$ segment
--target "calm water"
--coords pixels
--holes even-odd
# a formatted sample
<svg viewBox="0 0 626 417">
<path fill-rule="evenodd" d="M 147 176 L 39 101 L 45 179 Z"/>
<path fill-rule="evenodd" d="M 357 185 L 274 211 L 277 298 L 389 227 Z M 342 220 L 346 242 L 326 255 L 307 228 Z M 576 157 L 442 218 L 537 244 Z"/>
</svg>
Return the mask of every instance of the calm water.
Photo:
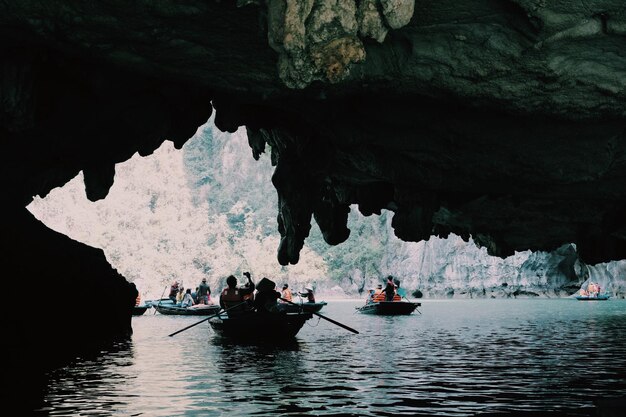
<svg viewBox="0 0 626 417">
<path fill-rule="evenodd" d="M 593 412 L 594 401 L 623 395 L 626 390 L 626 301 L 591 302 L 545 300 L 476 300 L 424 301 L 419 313 L 402 317 L 382 317 L 359 315 L 353 309 L 362 302 L 332 301 L 320 312 L 361 331 L 359 336 L 317 318 L 308 321 L 293 344 L 278 347 L 233 345 L 220 340 L 205 323 L 170 338 L 168 334 L 198 321 L 199 317 L 175 317 L 147 314 L 133 318 L 134 334 L 131 341 L 121 344 L 97 357 L 78 360 L 72 365 L 51 374 L 41 414 L 64 415 L 179 416 L 283 415 L 314 416 L 469 415 L 488 413 L 539 411 L 577 415 Z"/>
</svg>

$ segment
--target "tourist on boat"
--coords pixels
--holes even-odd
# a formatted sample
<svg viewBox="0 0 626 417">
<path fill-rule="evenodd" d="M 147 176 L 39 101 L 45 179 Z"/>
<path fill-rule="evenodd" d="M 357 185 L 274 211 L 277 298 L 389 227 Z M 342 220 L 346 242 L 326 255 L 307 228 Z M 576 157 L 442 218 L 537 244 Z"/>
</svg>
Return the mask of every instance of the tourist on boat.
<svg viewBox="0 0 626 417">
<path fill-rule="evenodd" d="M 385 293 L 384 295 L 382 284 L 378 284 L 373 296 L 372 299 L 373 302 L 380 302 L 385 300 Z"/>
<path fill-rule="evenodd" d="M 177 296 L 179 292 L 179 283 L 180 282 L 176 281 L 170 287 L 169 298 L 175 305 L 177 302 Z"/>
<path fill-rule="evenodd" d="M 374 300 L 376 294 L 374 289 L 373 288 L 368 291 L 368 295 L 366 300 L 366 304 L 369 304 L 375 301 Z"/>
<path fill-rule="evenodd" d="M 288 284 L 286 283 L 285 283 L 282 288 L 281 298 L 287 301 L 280 301 L 284 303 L 285 303 L 288 301 L 290 302 L 291 302 L 293 297 L 292 296 L 291 290 L 288 288 Z"/>
<path fill-rule="evenodd" d="M 308 303 L 315 303 L 315 298 L 313 293 L 313 289 L 309 286 L 308 286 L 304 288 L 304 292 L 300 292 L 299 296 L 300 295 L 302 297 L 306 297 Z"/>
<path fill-rule="evenodd" d="M 193 298 L 191 294 L 191 289 L 187 289 L 185 293 L 181 302 L 181 307 L 183 307 L 185 308 L 193 306 L 195 304 L 193 300 Z"/>
<path fill-rule="evenodd" d="M 184 287 L 181 286 L 176 297 L 176 304 L 181 304 L 185 294 L 185 290 Z"/>
<path fill-rule="evenodd" d="M 209 299 L 211 292 L 210 288 L 207 282 L 206 278 L 203 278 L 198 288 L 197 295 L 198 300 L 198 304 L 209 304 Z"/>
<path fill-rule="evenodd" d="M 262 314 L 271 313 L 278 313 L 277 300 L 281 297 L 281 293 L 275 290 L 276 286 L 274 282 L 264 277 L 256 286 L 257 292 L 255 297 L 254 304 L 257 312 Z"/>
<path fill-rule="evenodd" d="M 393 301 L 395 294 L 395 287 L 394 283 L 393 278 L 390 274 L 387 278 L 387 283 L 385 288 L 383 291 L 385 294 L 385 301 Z"/>
<path fill-rule="evenodd" d="M 249 287 L 237 287 L 237 278 L 233 275 L 229 275 L 226 280 L 228 286 L 222 290 L 219 301 L 220 305 L 223 309 L 227 309 L 241 303 L 247 300 L 244 298 L 255 290 L 255 286 L 248 274 L 249 283 Z M 244 310 L 243 306 L 240 310 Z"/>
</svg>

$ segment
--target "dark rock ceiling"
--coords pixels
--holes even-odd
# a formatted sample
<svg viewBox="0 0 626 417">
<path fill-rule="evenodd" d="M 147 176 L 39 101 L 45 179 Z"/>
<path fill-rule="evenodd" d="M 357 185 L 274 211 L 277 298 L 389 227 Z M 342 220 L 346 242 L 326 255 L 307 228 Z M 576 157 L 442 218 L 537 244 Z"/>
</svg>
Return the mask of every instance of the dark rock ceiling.
<svg viewBox="0 0 626 417">
<path fill-rule="evenodd" d="M 34 1 L 0 2 L 0 133 L 3 139 L 2 172 L 3 204 L 25 206 L 35 194 L 44 195 L 84 170 L 87 194 L 93 200 L 104 198 L 114 179 L 114 164 L 129 158 L 136 151 L 146 156 L 168 138 L 180 147 L 215 108 L 217 127 L 230 131 L 246 125 L 254 156 L 270 145 L 276 171 L 273 180 L 280 197 L 278 227 L 283 238 L 277 255 L 281 264 L 296 263 L 313 216 L 331 245 L 349 238 L 345 220 L 351 203 L 366 215 L 392 209 L 396 234 L 404 240 L 420 240 L 455 233 L 487 247 L 492 255 L 507 256 L 517 250 L 552 250 L 566 242 L 576 242 L 581 258 L 590 263 L 626 258 L 626 6 L 622 0 L 569 1 L 517 0 L 329 1 L 120 1 Z"/>
</svg>

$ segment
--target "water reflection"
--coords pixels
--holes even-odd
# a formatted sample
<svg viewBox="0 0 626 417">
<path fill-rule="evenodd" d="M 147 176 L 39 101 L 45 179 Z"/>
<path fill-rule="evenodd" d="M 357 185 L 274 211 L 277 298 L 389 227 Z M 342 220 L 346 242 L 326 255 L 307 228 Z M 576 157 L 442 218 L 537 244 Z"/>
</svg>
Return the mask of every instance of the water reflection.
<svg viewBox="0 0 626 417">
<path fill-rule="evenodd" d="M 92 357 L 84 358 L 50 376 L 43 412 L 59 415 L 95 414 L 106 415 L 194 416 L 269 415 L 303 416 L 472 415 L 479 413 L 530 413 L 558 415 L 586 415 L 596 413 L 595 404 L 626 392 L 626 302 L 617 301 L 589 307 L 571 300 L 475 301 L 424 302 L 422 314 L 403 317 L 376 317 L 353 314 L 355 303 L 330 303 L 325 314 L 359 330 L 360 335 L 354 335 L 325 321 L 305 325 L 294 343 L 275 346 L 264 344 L 240 344 L 218 336 L 205 326 L 197 326 L 173 338 L 167 335 L 198 320 L 189 317 L 141 316 L 133 319 L 135 332 L 132 339 Z"/>
<path fill-rule="evenodd" d="M 43 400 L 36 408 L 36 415 L 77 415 L 86 409 L 95 410 L 103 414 L 112 414 L 117 410 L 126 405 L 128 400 L 126 392 L 128 387 L 136 383 L 137 373 L 119 369 L 132 366 L 134 359 L 134 352 L 132 340 L 119 340 L 96 351 L 88 352 L 65 367 L 47 374 L 48 387 L 43 393 Z"/>
</svg>

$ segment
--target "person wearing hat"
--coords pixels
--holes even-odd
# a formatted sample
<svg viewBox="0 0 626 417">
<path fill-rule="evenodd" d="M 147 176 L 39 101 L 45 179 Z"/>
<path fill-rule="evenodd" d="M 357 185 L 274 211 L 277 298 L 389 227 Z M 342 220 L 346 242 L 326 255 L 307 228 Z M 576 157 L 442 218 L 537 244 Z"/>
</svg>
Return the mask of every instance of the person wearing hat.
<svg viewBox="0 0 626 417">
<path fill-rule="evenodd" d="M 205 305 L 209 304 L 209 301 L 211 292 L 210 287 L 207 283 L 207 279 L 203 278 L 199 286 L 198 287 L 197 294 L 198 304 L 205 304 Z"/>
<path fill-rule="evenodd" d="M 277 301 L 281 296 L 281 293 L 275 290 L 275 283 L 265 277 L 256 285 L 257 291 L 254 302 L 257 313 L 265 314 L 278 312 Z"/>
<path fill-rule="evenodd" d="M 282 291 L 281 298 L 283 298 L 283 299 L 291 302 L 292 300 L 292 295 L 291 291 L 288 287 L 288 285 L 286 282 L 283 286 Z M 282 301 L 285 302 L 287 301 Z"/>
</svg>

